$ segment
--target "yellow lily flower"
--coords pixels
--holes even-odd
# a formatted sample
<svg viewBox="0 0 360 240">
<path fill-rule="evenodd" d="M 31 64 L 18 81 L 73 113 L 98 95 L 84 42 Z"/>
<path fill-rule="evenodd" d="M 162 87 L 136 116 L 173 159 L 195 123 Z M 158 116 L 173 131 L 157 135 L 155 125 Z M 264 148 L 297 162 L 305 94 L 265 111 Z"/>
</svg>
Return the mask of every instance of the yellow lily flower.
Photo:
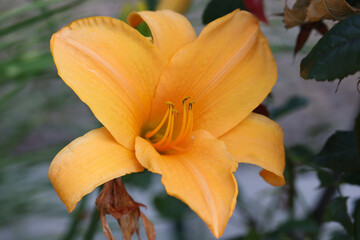
<svg viewBox="0 0 360 240">
<path fill-rule="evenodd" d="M 77 20 L 53 35 L 51 42 L 51 50 L 60 76 L 90 108 L 104 127 L 93 130 L 72 142 L 56 155 L 49 168 L 49 177 L 57 193 L 71 213 L 80 199 L 101 184 L 129 173 L 140 172 L 145 169 L 162 175 L 162 182 L 168 194 L 179 198 L 202 218 L 216 237 L 221 236 L 234 209 L 238 190 L 233 174 L 240 162 L 255 164 L 264 169 L 259 173 L 267 182 L 275 186 L 283 185 L 284 155 L 283 134 L 280 126 L 268 118 L 252 112 L 270 92 L 277 78 L 277 69 L 266 39 L 260 31 L 257 18 L 245 11 L 237 10 L 207 25 L 198 37 L 185 17 L 169 10 L 153 12 L 144 11 L 130 14 L 126 23 L 109 17 L 93 17 Z M 142 20 L 147 23 L 152 33 L 153 43 L 134 29 Z"/>
<path fill-rule="evenodd" d="M 160 1 L 157 6 L 156 9 L 161 10 L 167 9 L 175 11 L 181 13 L 185 13 L 188 9 L 190 6 L 192 2 L 192 0 L 160 0 Z"/>
</svg>

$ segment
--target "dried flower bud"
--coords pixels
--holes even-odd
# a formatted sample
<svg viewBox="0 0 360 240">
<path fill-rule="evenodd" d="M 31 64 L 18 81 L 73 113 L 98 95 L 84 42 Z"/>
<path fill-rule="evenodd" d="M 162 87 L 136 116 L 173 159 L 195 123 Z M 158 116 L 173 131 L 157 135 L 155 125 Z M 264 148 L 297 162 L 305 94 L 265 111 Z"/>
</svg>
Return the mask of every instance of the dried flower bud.
<svg viewBox="0 0 360 240">
<path fill-rule="evenodd" d="M 105 235 L 108 240 L 115 240 L 114 236 L 113 236 L 106 220 L 106 214 L 112 215 L 118 222 L 120 226 L 123 236 L 123 240 L 131 240 L 131 237 L 135 232 L 140 240 L 139 231 L 139 217 L 141 217 L 149 240 L 155 239 L 155 230 L 153 225 L 140 210 L 140 206 L 145 208 L 145 205 L 135 202 L 132 198 L 128 193 L 123 183 L 120 178 L 117 178 L 104 184 L 103 188 L 96 201 L 97 209 L 100 215 L 100 221 Z"/>
</svg>

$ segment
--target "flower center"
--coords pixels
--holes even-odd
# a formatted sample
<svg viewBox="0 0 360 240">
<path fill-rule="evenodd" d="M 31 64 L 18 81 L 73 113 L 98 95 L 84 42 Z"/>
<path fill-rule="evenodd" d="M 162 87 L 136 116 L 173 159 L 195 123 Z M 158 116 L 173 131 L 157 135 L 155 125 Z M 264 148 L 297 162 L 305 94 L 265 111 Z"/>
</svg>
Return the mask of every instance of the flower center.
<svg viewBox="0 0 360 240">
<path fill-rule="evenodd" d="M 145 138 L 151 142 L 151 143 L 158 152 L 164 152 L 173 149 L 179 151 L 183 151 L 186 149 L 179 147 L 179 146 L 186 142 L 190 138 L 193 128 L 193 107 L 195 102 L 188 97 L 182 101 L 183 107 L 183 115 L 182 124 L 179 132 L 175 138 L 174 135 L 174 128 L 175 116 L 178 112 L 174 107 L 174 105 L 170 102 L 166 102 L 168 107 L 167 111 L 158 126 L 151 131 L 146 132 Z M 165 132 L 160 139 L 153 137 L 157 135 L 166 122 L 167 120 L 167 126 Z"/>
</svg>

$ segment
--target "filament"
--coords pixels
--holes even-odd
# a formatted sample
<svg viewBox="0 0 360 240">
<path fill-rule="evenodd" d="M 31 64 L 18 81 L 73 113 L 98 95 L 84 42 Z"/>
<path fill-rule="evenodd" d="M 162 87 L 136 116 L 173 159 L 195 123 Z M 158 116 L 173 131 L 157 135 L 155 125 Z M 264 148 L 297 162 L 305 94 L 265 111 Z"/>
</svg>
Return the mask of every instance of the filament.
<svg viewBox="0 0 360 240">
<path fill-rule="evenodd" d="M 157 127 L 153 130 L 145 134 L 146 139 L 151 140 L 149 139 L 158 133 L 167 120 L 167 126 L 165 132 L 159 141 L 153 142 L 151 143 L 155 149 L 159 152 L 164 152 L 173 149 L 177 151 L 185 151 L 189 148 L 180 147 L 191 135 L 193 128 L 193 123 L 194 119 L 193 112 L 193 106 L 195 102 L 188 97 L 182 101 L 183 107 L 183 113 L 182 122 L 180 130 L 177 135 L 177 137 L 173 140 L 175 120 L 175 113 L 178 113 L 174 106 L 170 101 L 166 103 L 169 107 L 163 118 Z"/>
</svg>

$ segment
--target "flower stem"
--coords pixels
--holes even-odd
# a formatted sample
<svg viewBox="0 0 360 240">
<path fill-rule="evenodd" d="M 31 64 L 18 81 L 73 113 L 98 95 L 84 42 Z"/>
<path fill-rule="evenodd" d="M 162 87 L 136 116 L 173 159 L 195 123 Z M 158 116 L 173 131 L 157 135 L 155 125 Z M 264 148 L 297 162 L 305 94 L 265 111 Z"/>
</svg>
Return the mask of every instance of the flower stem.
<svg viewBox="0 0 360 240">
<path fill-rule="evenodd" d="M 86 233 L 85 232 L 83 240 L 92 240 L 94 237 L 98 229 L 99 225 L 99 215 L 96 206 L 95 206 L 93 210 L 91 215 L 91 219 L 88 226 Z"/>
<path fill-rule="evenodd" d="M 85 196 L 80 202 L 78 210 L 72 215 L 72 219 L 68 230 L 66 234 L 62 239 L 65 240 L 71 240 L 75 238 L 79 224 L 83 219 L 85 206 L 86 204 L 87 199 Z"/>
</svg>

